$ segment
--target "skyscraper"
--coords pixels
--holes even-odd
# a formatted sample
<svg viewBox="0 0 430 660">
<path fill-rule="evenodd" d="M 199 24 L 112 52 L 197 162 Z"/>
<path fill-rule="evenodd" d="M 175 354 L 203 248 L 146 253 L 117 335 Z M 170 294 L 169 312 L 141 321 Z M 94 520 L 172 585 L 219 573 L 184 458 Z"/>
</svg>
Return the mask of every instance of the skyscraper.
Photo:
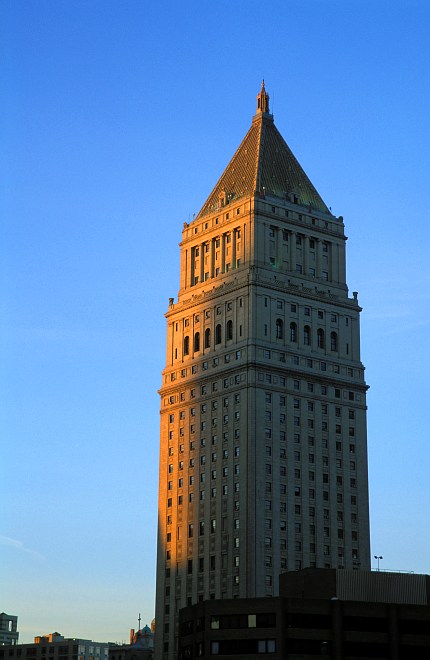
<svg viewBox="0 0 430 660">
<path fill-rule="evenodd" d="M 366 387 L 360 353 L 359 306 L 356 293 L 349 297 L 346 280 L 344 223 L 342 217 L 333 216 L 277 130 L 269 110 L 269 98 L 263 83 L 250 129 L 194 221 L 184 224 L 181 244 L 180 287 L 177 302 L 170 298 L 167 319 L 166 367 L 162 373 L 156 623 L 156 657 L 174 657 L 177 611 L 182 607 L 205 599 L 278 595 L 278 573 L 310 566 L 370 569 L 366 423 Z"/>
</svg>

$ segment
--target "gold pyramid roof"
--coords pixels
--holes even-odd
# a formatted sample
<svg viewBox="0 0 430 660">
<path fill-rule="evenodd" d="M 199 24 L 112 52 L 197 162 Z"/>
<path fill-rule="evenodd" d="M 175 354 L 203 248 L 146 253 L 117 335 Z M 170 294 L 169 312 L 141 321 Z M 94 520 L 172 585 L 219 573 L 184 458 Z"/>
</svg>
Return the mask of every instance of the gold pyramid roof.
<svg viewBox="0 0 430 660">
<path fill-rule="evenodd" d="M 331 213 L 274 124 L 273 117 L 269 112 L 269 97 L 265 90 L 264 81 L 261 90 L 257 97 L 257 112 L 252 121 L 252 125 L 200 211 L 198 217 L 214 211 L 235 199 L 256 194 L 281 197 L 326 213 Z"/>
</svg>

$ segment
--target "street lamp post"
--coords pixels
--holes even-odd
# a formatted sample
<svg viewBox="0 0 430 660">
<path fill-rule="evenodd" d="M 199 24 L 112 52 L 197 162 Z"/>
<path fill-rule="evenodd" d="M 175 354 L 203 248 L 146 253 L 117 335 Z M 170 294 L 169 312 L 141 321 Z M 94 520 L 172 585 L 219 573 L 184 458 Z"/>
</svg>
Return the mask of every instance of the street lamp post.
<svg viewBox="0 0 430 660">
<path fill-rule="evenodd" d="M 383 558 L 383 556 L 379 556 L 375 555 L 374 557 L 377 561 L 377 570 L 379 573 L 380 569 L 380 565 L 379 563 Z"/>
</svg>

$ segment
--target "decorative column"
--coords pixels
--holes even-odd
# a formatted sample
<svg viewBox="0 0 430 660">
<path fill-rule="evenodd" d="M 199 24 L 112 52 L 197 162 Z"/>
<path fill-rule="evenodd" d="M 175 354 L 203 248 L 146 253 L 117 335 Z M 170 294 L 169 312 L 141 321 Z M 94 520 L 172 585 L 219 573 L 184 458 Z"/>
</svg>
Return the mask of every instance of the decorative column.
<svg viewBox="0 0 430 660">
<path fill-rule="evenodd" d="M 303 250 L 302 254 L 303 258 L 302 260 L 303 266 L 302 268 L 303 274 L 308 274 L 308 270 L 309 250 L 309 237 L 305 235 L 302 240 L 303 244 L 302 249 Z"/>
<path fill-rule="evenodd" d="M 290 270 L 291 272 L 295 272 L 296 266 L 296 242 L 297 232 L 293 231 L 292 231 L 290 235 Z"/>
<path fill-rule="evenodd" d="M 322 270 L 322 242 L 318 237 L 317 241 L 316 250 L 316 276 L 317 278 L 321 278 Z"/>
</svg>

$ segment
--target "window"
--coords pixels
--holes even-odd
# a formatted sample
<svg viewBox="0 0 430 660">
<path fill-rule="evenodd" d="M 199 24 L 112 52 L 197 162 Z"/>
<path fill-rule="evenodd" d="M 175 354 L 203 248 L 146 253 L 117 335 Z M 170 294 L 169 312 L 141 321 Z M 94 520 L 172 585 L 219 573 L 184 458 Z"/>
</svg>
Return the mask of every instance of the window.
<svg viewBox="0 0 430 660">
<path fill-rule="evenodd" d="M 233 338 L 233 323 L 230 319 L 227 323 L 226 330 L 226 339 L 228 340 L 232 340 Z"/>
<path fill-rule="evenodd" d="M 208 328 L 205 330 L 204 339 L 204 347 L 206 348 L 210 348 L 211 342 L 211 332 L 210 328 Z"/>
<path fill-rule="evenodd" d="M 304 345 L 310 345 L 310 336 L 311 338 L 310 331 L 310 327 L 306 325 L 305 327 L 304 325 L 303 337 Z"/>
<path fill-rule="evenodd" d="M 324 343 L 325 345 L 324 338 L 324 332 L 320 327 L 317 332 L 317 344 L 318 348 L 324 348 Z"/>
<path fill-rule="evenodd" d="M 194 336 L 194 352 L 196 352 L 200 351 L 200 333 L 198 332 L 196 332 Z"/>
<path fill-rule="evenodd" d="M 338 342 L 337 333 L 335 332 L 331 332 L 331 351 L 337 351 L 338 349 Z"/>
<path fill-rule="evenodd" d="M 304 315 L 306 316 L 310 316 L 310 311 L 311 313 L 310 307 L 306 306 L 304 308 Z"/>
<path fill-rule="evenodd" d="M 278 318 L 276 321 L 276 338 L 281 339 L 283 339 L 283 322 L 282 320 Z"/>
<path fill-rule="evenodd" d="M 183 352 L 184 356 L 189 354 L 189 336 L 185 336 L 184 338 L 183 347 Z"/>
<path fill-rule="evenodd" d="M 290 341 L 293 342 L 297 342 L 297 327 L 296 323 L 292 322 L 291 324 L 290 322 Z"/>
<path fill-rule="evenodd" d="M 221 336 L 222 338 L 221 330 L 221 326 L 219 323 L 216 327 L 215 332 L 215 344 L 217 345 L 221 343 Z"/>
</svg>

